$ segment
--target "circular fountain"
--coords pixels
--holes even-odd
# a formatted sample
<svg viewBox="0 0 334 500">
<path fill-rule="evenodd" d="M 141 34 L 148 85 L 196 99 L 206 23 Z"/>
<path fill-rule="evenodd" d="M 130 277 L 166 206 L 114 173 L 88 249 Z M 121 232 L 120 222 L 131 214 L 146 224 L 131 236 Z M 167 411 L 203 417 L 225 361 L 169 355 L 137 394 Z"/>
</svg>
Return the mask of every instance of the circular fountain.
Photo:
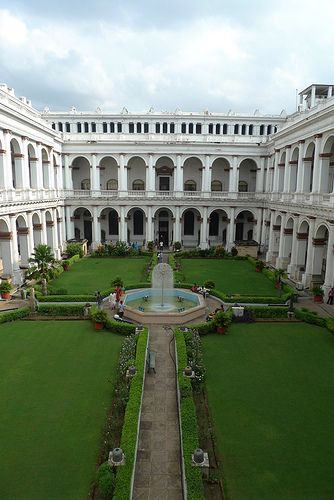
<svg viewBox="0 0 334 500">
<path fill-rule="evenodd" d="M 137 322 L 144 323 L 160 324 L 165 321 L 171 324 L 183 324 L 202 317 L 205 313 L 205 302 L 202 296 L 186 290 L 174 288 L 173 279 L 173 270 L 168 264 L 162 263 L 155 266 L 152 273 L 152 288 L 134 290 L 126 293 L 125 299 L 126 311 L 126 317 Z"/>
</svg>

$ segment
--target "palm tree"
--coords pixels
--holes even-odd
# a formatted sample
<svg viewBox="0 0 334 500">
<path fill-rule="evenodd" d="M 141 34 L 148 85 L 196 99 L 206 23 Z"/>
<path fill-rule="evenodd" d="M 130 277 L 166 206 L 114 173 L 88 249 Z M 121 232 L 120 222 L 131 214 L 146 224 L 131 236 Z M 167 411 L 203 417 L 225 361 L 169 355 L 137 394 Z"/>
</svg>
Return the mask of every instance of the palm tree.
<svg viewBox="0 0 334 500">
<path fill-rule="evenodd" d="M 55 259 L 51 249 L 48 245 L 44 244 L 38 244 L 35 248 L 29 261 L 32 265 L 28 270 L 27 274 L 29 278 L 42 279 L 47 280 L 49 276 L 49 272 L 56 266 L 56 259 Z"/>
</svg>

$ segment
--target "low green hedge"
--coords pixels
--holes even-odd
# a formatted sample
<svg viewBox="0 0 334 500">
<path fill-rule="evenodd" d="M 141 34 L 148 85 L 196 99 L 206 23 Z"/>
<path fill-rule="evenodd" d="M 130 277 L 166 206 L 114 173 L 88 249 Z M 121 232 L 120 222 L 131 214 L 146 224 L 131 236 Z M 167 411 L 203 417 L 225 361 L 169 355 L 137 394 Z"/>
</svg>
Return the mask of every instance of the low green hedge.
<svg viewBox="0 0 334 500">
<path fill-rule="evenodd" d="M 46 305 L 48 304 L 41 304 L 38 309 L 38 313 L 42 315 L 55 316 L 77 316 L 81 318 L 84 316 L 84 306 L 75 304 L 71 305 L 63 304 L 56 305 L 52 304 Z"/>
<path fill-rule="evenodd" d="M 30 313 L 30 309 L 28 306 L 13 311 L 0 313 L 0 323 L 3 323 L 17 320 L 25 317 L 29 315 Z"/>
<path fill-rule="evenodd" d="M 308 323 L 323 327 L 327 327 L 328 320 L 329 318 L 322 317 L 310 311 L 304 311 L 299 309 L 295 309 L 295 317 L 302 320 Z M 329 323 L 331 327 L 331 322 L 329 322 Z"/>
<path fill-rule="evenodd" d="M 135 333 L 135 331 L 136 325 L 132 324 L 125 323 L 118 321 L 108 319 L 106 323 L 105 324 L 105 328 L 113 333 L 115 333 L 123 335 L 130 335 L 134 333 Z"/>
<path fill-rule="evenodd" d="M 120 446 L 125 454 L 126 460 L 125 465 L 117 468 L 115 492 L 112 500 L 129 500 L 131 491 L 131 482 L 135 460 L 138 426 L 143 387 L 145 368 L 145 362 L 147 347 L 147 343 L 148 333 L 146 328 L 140 334 L 137 343 L 136 356 L 136 360 L 135 364 L 137 371 L 136 375 L 132 378 L 128 401 L 125 413 L 123 428 Z"/>
<path fill-rule="evenodd" d="M 243 295 L 235 294 L 230 296 L 216 289 L 210 290 L 210 294 L 219 298 L 225 302 L 230 303 L 248 303 L 271 304 L 285 304 L 293 293 L 293 291 L 286 293 L 280 297 L 274 296 L 265 296 L 247 295 Z"/>
<path fill-rule="evenodd" d="M 289 309 L 288 307 L 274 306 L 276 307 L 264 306 L 247 306 L 247 309 L 251 314 L 254 318 L 287 318 L 287 314 Z"/>
<path fill-rule="evenodd" d="M 90 302 L 94 302 L 95 304 L 95 296 L 93 295 L 47 295 L 45 296 L 39 293 L 36 293 L 36 295 L 38 302 Z"/>
<path fill-rule="evenodd" d="M 178 381 L 180 393 L 180 405 L 182 437 L 182 442 L 184 461 L 188 500 L 204 500 L 204 491 L 202 479 L 202 473 L 200 467 L 193 467 L 191 463 L 191 456 L 195 449 L 199 447 L 197 420 L 195 405 L 193 399 L 191 381 L 183 376 L 183 369 L 188 365 L 186 346 L 183 334 L 180 330 L 175 331 L 176 342 L 178 363 Z"/>
</svg>

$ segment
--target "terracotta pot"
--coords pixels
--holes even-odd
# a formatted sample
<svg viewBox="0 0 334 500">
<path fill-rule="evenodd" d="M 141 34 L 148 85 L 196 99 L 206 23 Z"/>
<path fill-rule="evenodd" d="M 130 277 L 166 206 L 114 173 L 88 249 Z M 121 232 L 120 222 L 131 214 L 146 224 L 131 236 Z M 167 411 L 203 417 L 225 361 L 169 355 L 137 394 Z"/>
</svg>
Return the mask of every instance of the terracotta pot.
<svg viewBox="0 0 334 500">
<path fill-rule="evenodd" d="M 319 303 L 323 302 L 323 296 L 321 295 L 314 295 L 314 302 L 318 302 Z"/>
<path fill-rule="evenodd" d="M 68 266 L 63 266 L 64 271 L 69 271 L 69 266 L 67 265 Z"/>
<path fill-rule="evenodd" d="M 3 299 L 7 299 L 7 300 L 11 298 L 11 296 L 10 292 L 2 292 L 1 294 L 1 298 Z"/>
<path fill-rule="evenodd" d="M 217 326 L 216 328 L 216 332 L 221 334 L 225 334 L 225 327 L 223 326 Z"/>
<path fill-rule="evenodd" d="M 261 273 L 261 269 L 260 268 L 256 268 L 255 271 L 259 273 L 260 271 Z"/>
<path fill-rule="evenodd" d="M 95 330 L 102 330 L 104 326 L 104 323 L 96 322 L 95 323 Z"/>
</svg>

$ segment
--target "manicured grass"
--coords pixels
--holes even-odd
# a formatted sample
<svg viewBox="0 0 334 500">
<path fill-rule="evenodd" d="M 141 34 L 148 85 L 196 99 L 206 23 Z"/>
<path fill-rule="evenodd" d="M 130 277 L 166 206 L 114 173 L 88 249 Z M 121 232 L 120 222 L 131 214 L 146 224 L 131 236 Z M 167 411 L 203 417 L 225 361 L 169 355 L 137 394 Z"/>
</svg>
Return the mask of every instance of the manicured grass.
<svg viewBox="0 0 334 500">
<path fill-rule="evenodd" d="M 190 283 L 196 283 L 199 285 L 203 285 L 205 281 L 209 279 L 215 282 L 216 288 L 226 293 L 235 294 L 267 296 L 276 296 L 280 292 L 275 288 L 273 283 L 261 273 L 256 273 L 254 267 L 248 261 L 207 259 L 182 259 L 181 263 L 182 267 L 182 272 L 185 276 L 185 282 Z"/>
<path fill-rule="evenodd" d="M 0 398 L 1 402 L 0 425 L 1 444 L 0 451 L 0 468 L 1 500 L 23 499 L 28 500 L 46 499 L 79 500 L 87 498 L 97 461 L 106 414 L 111 402 L 113 381 L 122 337 L 106 331 L 95 332 L 89 321 L 45 321 L 41 322 L 22 321 L 0 325 Z"/>
<path fill-rule="evenodd" d="M 139 257 L 137 258 L 88 258 L 82 259 L 73 265 L 68 272 L 62 273 L 58 279 L 54 280 L 51 284 L 53 287 L 66 289 L 68 294 L 91 294 L 98 290 L 106 290 L 111 288 L 111 282 L 116 276 L 120 276 L 123 280 L 125 285 L 135 283 L 146 281 L 144 273 L 145 266 L 148 262 L 148 257 Z"/>
<path fill-rule="evenodd" d="M 333 443 L 334 439 L 334 338 L 329 332 L 318 327 L 302 323 L 286 325 L 268 324 L 232 325 L 227 336 L 212 335 L 203 338 L 204 358 L 207 369 L 207 384 L 209 400 L 215 426 L 215 430 L 224 470 L 225 488 L 228 500 L 266 499 L 271 500 L 334 499 L 333 471 L 334 467 Z"/>
</svg>

